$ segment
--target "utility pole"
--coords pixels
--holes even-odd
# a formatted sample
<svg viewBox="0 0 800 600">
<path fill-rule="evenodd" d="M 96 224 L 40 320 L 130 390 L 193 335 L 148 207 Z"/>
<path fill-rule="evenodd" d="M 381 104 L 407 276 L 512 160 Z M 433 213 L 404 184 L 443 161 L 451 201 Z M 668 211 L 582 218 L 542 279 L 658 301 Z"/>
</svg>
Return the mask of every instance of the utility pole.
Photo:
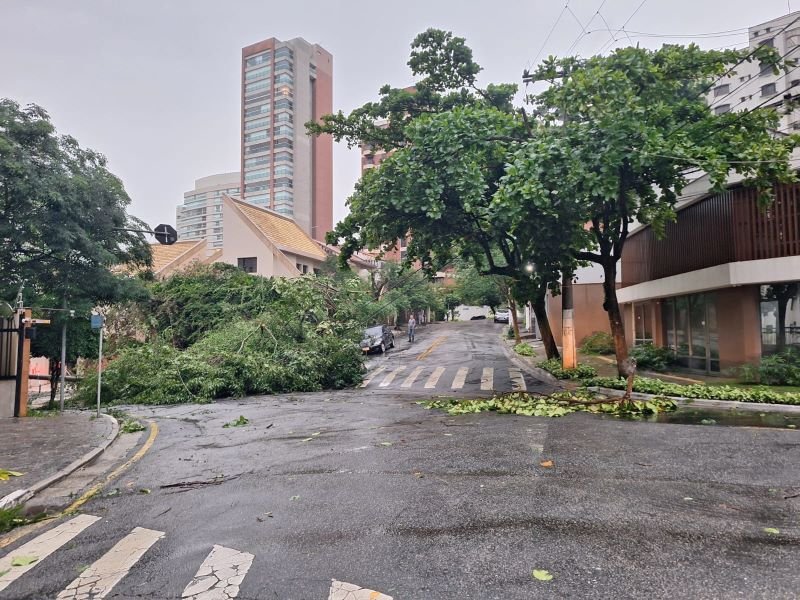
<svg viewBox="0 0 800 600">
<path fill-rule="evenodd" d="M 66 320 L 67 314 L 67 305 L 66 296 L 64 296 L 62 306 L 64 310 L 62 314 L 63 318 L 62 326 L 60 368 L 60 388 L 59 393 L 60 411 L 64 412 L 65 392 L 65 382 L 66 362 L 67 324 Z"/>
<path fill-rule="evenodd" d="M 572 275 L 567 273 L 562 273 L 562 280 L 561 288 L 562 298 L 562 351 L 563 369 L 575 368 L 577 366 L 576 345 L 574 323 L 574 311 L 573 288 Z"/>
</svg>

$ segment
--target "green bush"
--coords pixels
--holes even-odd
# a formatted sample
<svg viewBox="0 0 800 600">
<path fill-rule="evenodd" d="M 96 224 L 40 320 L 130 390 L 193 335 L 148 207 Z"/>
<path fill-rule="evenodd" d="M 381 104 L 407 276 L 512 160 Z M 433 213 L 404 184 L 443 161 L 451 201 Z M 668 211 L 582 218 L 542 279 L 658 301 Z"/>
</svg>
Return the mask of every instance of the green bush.
<svg viewBox="0 0 800 600">
<path fill-rule="evenodd" d="M 666 382 L 656 379 L 636 377 L 634 381 L 633 391 L 638 392 L 659 395 L 691 398 L 763 403 L 800 405 L 800 393 L 794 392 L 778 392 L 765 387 L 759 387 L 747 389 L 728 386 L 713 386 L 701 384 L 684 385 Z M 599 377 L 584 382 L 588 386 L 596 386 L 622 390 L 626 389 L 626 380 L 622 378 Z"/>
<path fill-rule="evenodd" d="M 522 356 L 534 356 L 534 351 L 531 345 L 527 343 L 523 342 L 514 346 L 514 351 L 518 354 Z"/>
<path fill-rule="evenodd" d="M 595 368 L 589 365 L 579 364 L 574 368 L 568 369 L 563 369 L 560 359 L 550 359 L 545 361 L 540 362 L 538 366 L 548 372 L 555 377 L 559 379 L 568 379 L 575 380 L 595 377 L 597 373 Z"/>
<path fill-rule="evenodd" d="M 596 331 L 585 337 L 583 340 L 580 348 L 583 353 L 590 354 L 611 355 L 615 353 L 615 348 L 613 336 L 606 332 Z"/>
<path fill-rule="evenodd" d="M 664 371 L 674 363 L 674 356 L 672 352 L 669 348 L 655 346 L 651 343 L 634 346 L 630 352 L 630 356 L 636 359 L 637 364 L 637 368 L 645 370 Z"/>
<path fill-rule="evenodd" d="M 740 382 L 747 383 L 759 383 L 766 385 L 800 386 L 800 351 L 790 348 L 782 353 L 764 357 L 756 364 L 747 364 L 736 369 L 735 373 Z"/>
</svg>

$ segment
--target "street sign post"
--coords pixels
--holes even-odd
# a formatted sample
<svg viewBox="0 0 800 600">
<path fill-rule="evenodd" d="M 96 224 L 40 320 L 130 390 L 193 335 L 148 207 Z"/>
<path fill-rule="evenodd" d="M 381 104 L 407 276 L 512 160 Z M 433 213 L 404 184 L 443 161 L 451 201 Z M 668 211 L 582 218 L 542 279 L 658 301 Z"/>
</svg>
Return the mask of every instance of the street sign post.
<svg viewBox="0 0 800 600">
<path fill-rule="evenodd" d="M 99 341 L 98 364 L 97 369 L 98 373 L 97 392 L 97 416 L 100 416 L 101 383 L 102 375 L 103 343 L 103 333 L 104 317 L 100 314 L 91 314 L 91 329 L 99 329 Z"/>
</svg>

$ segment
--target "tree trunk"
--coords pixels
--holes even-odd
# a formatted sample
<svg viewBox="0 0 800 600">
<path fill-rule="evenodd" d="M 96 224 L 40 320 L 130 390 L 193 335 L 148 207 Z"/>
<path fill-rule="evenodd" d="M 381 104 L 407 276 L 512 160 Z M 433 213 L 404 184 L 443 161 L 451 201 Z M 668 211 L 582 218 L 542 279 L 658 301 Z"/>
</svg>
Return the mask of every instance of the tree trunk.
<svg viewBox="0 0 800 600">
<path fill-rule="evenodd" d="M 532 300 L 533 311 L 535 315 L 541 335 L 547 358 L 550 359 L 559 359 L 560 355 L 549 322 L 548 315 L 546 309 L 546 292 L 539 294 Z"/>
<path fill-rule="evenodd" d="M 614 341 L 618 373 L 620 377 L 628 377 L 624 367 L 624 363 L 628 358 L 628 349 L 625 334 L 624 322 L 622 316 L 616 293 L 616 261 L 610 258 L 603 264 L 604 276 L 603 288 L 605 297 L 603 307 L 607 312 L 611 331 Z"/>
<path fill-rule="evenodd" d="M 511 320 L 515 338 L 515 344 L 521 344 L 521 339 L 517 317 L 517 308 L 516 303 L 512 296 L 509 294 L 508 298 L 508 302 L 510 311 Z"/>
</svg>

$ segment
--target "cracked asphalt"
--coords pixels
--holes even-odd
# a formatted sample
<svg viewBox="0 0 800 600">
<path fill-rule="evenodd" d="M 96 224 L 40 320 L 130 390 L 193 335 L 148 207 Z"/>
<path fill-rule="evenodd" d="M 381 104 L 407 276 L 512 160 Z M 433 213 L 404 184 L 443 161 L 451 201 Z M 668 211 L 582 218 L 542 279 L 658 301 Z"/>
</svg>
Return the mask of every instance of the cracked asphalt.
<svg viewBox="0 0 800 600">
<path fill-rule="evenodd" d="M 800 596 L 800 432 L 789 430 L 626 422 L 579 413 L 556 419 L 487 414 L 452 417 L 417 405 L 422 398 L 453 393 L 440 390 L 375 388 L 231 400 L 205 405 L 135 408 L 136 414 L 157 421 L 161 431 L 151 451 L 114 484 L 121 492 L 92 499 L 82 511 L 102 518 L 0 594 L 0 598 L 52 598 L 137 526 L 164 533 L 116 586 L 108 598 L 179 598 L 216 545 L 253 556 L 252 566 L 238 585 L 238 599 L 327 599 L 332 579 L 379 591 L 397 600 L 608 598 L 790 599 Z M 432 326 L 412 348 L 372 360 L 377 365 L 509 366 L 498 339 L 502 327 L 480 322 Z M 422 359 L 416 360 L 442 331 L 448 338 Z M 532 569 L 547 569 L 554 577 L 546 582 L 533 579 Z M 242 414 L 250 420 L 247 426 L 222 428 Z"/>
</svg>

